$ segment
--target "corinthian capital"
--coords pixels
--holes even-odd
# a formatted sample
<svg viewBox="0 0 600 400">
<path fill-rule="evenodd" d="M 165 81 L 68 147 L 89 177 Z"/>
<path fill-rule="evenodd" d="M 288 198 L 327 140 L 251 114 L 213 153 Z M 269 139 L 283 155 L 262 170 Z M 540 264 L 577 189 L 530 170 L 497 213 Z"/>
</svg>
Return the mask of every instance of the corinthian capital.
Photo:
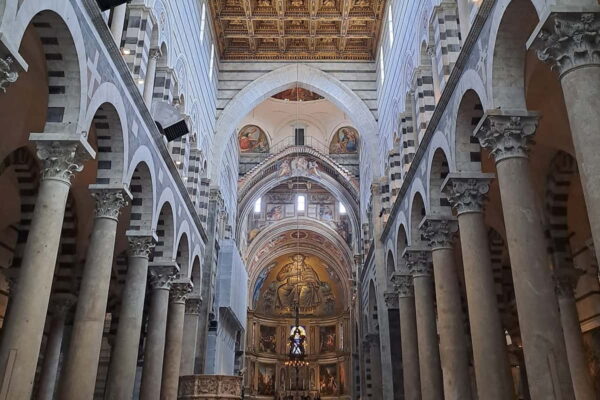
<svg viewBox="0 0 600 400">
<path fill-rule="evenodd" d="M 30 140 L 36 142 L 37 148 L 37 156 L 43 162 L 42 173 L 42 179 L 59 180 L 69 185 L 74 174 L 82 170 L 84 161 L 95 157 L 95 152 L 90 146 L 85 136 L 73 137 L 74 135 L 50 133 L 31 133 Z"/>
<path fill-rule="evenodd" d="M 482 147 L 489 149 L 496 162 L 506 159 L 515 157 L 526 158 L 528 157 L 529 146 L 536 131 L 539 120 L 539 113 L 524 111 L 506 112 L 502 110 L 488 110 L 476 127 L 475 136 L 479 141 Z"/>
<path fill-rule="evenodd" d="M 131 193 L 124 186 L 98 185 L 94 184 L 89 187 L 96 202 L 95 209 L 95 214 L 96 218 L 108 218 L 118 220 L 118 217 L 122 208 L 126 206 L 132 197 Z"/>
<path fill-rule="evenodd" d="M 580 277 L 585 274 L 585 271 L 581 269 L 573 267 L 558 267 L 554 272 L 555 287 L 558 296 L 562 297 L 573 296 L 574 294 L 574 290 L 576 287 Z"/>
<path fill-rule="evenodd" d="M 19 76 L 18 72 L 12 70 L 12 66 L 14 62 L 13 58 L 9 56 L 8 57 L 0 58 L 0 90 L 6 94 L 6 87 L 11 83 L 16 82 Z"/>
<path fill-rule="evenodd" d="M 407 266 L 413 277 L 427 277 L 432 276 L 431 254 L 430 250 L 422 248 L 412 247 L 408 247 L 404 252 L 403 256 L 406 261 Z"/>
<path fill-rule="evenodd" d="M 50 306 L 49 306 L 51 314 L 55 317 L 61 317 L 65 315 L 73 306 L 76 303 L 77 299 L 75 295 L 68 293 L 61 293 L 55 295 L 51 300 Z"/>
<path fill-rule="evenodd" d="M 150 280 L 150 284 L 152 289 L 163 290 L 170 290 L 173 281 L 179 272 L 179 267 L 176 262 L 172 261 L 168 261 L 154 260 L 149 266 Z"/>
<path fill-rule="evenodd" d="M 197 296 L 189 296 L 186 301 L 185 308 L 185 313 L 188 314 L 200 314 L 200 310 L 202 303 L 202 298 L 196 295 Z"/>
<path fill-rule="evenodd" d="M 576 68 L 588 65 L 600 65 L 600 12 L 553 12 L 537 28 L 530 44 L 536 51 L 538 58 L 542 61 L 550 64 L 553 70 L 557 71 L 561 76 Z"/>
<path fill-rule="evenodd" d="M 410 297 L 414 297 L 413 277 L 409 274 L 395 273 L 392 276 L 392 281 L 394 288 L 398 294 L 399 298 Z"/>
<path fill-rule="evenodd" d="M 127 231 L 126 234 L 129 243 L 128 252 L 128 257 L 136 257 L 149 258 L 156 244 L 156 235 L 150 232 L 136 231 Z"/>
<path fill-rule="evenodd" d="M 446 195 L 449 201 L 456 210 L 458 215 L 475 212 L 483 212 L 485 202 L 489 189 L 490 181 L 494 178 L 494 174 L 475 173 L 461 173 L 459 174 L 449 174 L 446 178 L 442 185 L 442 190 Z"/>
<path fill-rule="evenodd" d="M 178 303 L 185 303 L 188 296 L 191 292 L 193 288 L 193 284 L 189 278 L 185 278 L 183 279 L 179 279 L 172 282 L 170 293 L 170 298 L 171 302 Z"/>
<path fill-rule="evenodd" d="M 453 236 L 458 230 L 458 226 L 455 218 L 450 216 L 449 217 L 441 216 L 428 216 L 421 222 L 420 229 L 425 239 L 428 243 L 432 250 L 434 250 L 453 247 Z"/>
<path fill-rule="evenodd" d="M 384 295 L 384 300 L 387 308 L 390 309 L 396 309 L 399 307 L 398 300 L 398 294 L 395 292 L 385 292 Z"/>
</svg>

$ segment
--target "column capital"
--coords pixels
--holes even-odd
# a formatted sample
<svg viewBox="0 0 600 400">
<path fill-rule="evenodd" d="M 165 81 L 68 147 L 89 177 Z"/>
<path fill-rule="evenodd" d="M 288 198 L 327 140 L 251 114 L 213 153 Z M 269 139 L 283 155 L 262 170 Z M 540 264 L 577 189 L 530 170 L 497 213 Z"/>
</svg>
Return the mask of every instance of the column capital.
<svg viewBox="0 0 600 400">
<path fill-rule="evenodd" d="M 179 272 L 179 267 L 175 261 L 167 261 L 155 260 L 149 264 L 150 284 L 152 289 L 163 290 L 170 290 L 173 281 Z"/>
<path fill-rule="evenodd" d="M 563 267 L 557 268 L 554 272 L 554 276 L 556 287 L 556 291 L 558 296 L 564 297 L 569 296 L 573 296 L 575 288 L 580 277 L 585 274 L 584 270 L 574 267 Z"/>
<path fill-rule="evenodd" d="M 75 295 L 68 293 L 60 293 L 53 296 L 49 305 L 50 311 L 53 317 L 58 317 L 65 316 L 77 301 L 77 297 Z"/>
<path fill-rule="evenodd" d="M 160 48 L 151 48 L 149 52 L 149 59 L 152 59 L 157 60 L 162 54 Z"/>
<path fill-rule="evenodd" d="M 433 250 L 453 248 L 453 236 L 458 230 L 458 225 L 455 217 L 451 216 L 433 215 L 429 215 L 424 218 L 419 227 L 419 228 L 430 247 Z"/>
<path fill-rule="evenodd" d="M 129 190 L 122 185 L 103 185 L 93 184 L 88 186 L 95 201 L 95 218 L 108 218 L 117 221 L 120 214 L 121 209 L 126 206 L 133 197 Z"/>
<path fill-rule="evenodd" d="M 156 234 L 152 232 L 142 231 L 138 231 L 130 230 L 126 232 L 129 245 L 128 250 L 128 257 L 134 257 L 149 258 L 156 244 L 157 240 Z"/>
<path fill-rule="evenodd" d="M 530 144 L 538 126 L 539 118 L 539 114 L 535 112 L 531 112 L 524 110 L 504 110 L 497 109 L 486 111 L 475 130 L 475 136 L 479 141 L 482 147 L 487 148 L 497 163 L 505 159 L 514 158 L 527 158 Z"/>
<path fill-rule="evenodd" d="M 432 277 L 431 252 L 429 249 L 421 247 L 411 247 L 406 248 L 403 254 L 403 258 L 405 259 L 410 272 L 413 278 L 420 277 Z"/>
<path fill-rule="evenodd" d="M 396 309 L 399 307 L 398 300 L 398 294 L 394 291 L 390 291 L 388 292 L 384 292 L 384 300 L 387 308 L 390 309 Z"/>
<path fill-rule="evenodd" d="M 174 303 L 180 303 L 185 304 L 187 297 L 191 292 L 193 288 L 193 284 L 189 278 L 181 278 L 172 282 L 171 286 L 170 295 L 170 301 Z"/>
<path fill-rule="evenodd" d="M 552 69 L 558 72 L 561 78 L 574 69 L 592 65 L 600 66 L 600 40 L 600 7 L 594 6 L 587 10 L 581 9 L 577 10 L 561 7 L 554 7 L 538 25 L 527 43 L 528 47 L 535 48 L 538 59 L 551 65 Z"/>
<path fill-rule="evenodd" d="M 379 338 L 379 333 L 367 333 L 365 336 L 365 341 L 366 341 L 368 346 L 370 347 L 374 345 L 379 345 L 380 337 Z"/>
<path fill-rule="evenodd" d="M 6 93 L 6 87 L 10 84 L 16 82 L 19 76 L 18 72 L 12 70 L 12 66 L 14 62 L 13 58 L 9 56 L 0 59 L 0 90 L 4 93 Z"/>
<path fill-rule="evenodd" d="M 43 162 L 42 173 L 42 180 L 57 180 L 69 185 L 74 174 L 83 170 L 83 163 L 88 159 L 93 159 L 96 153 L 87 141 L 87 135 L 85 134 L 78 136 L 70 134 L 52 133 L 30 133 L 30 140 L 36 143 L 37 149 L 37 156 Z"/>
<path fill-rule="evenodd" d="M 491 180 L 496 176 L 494 174 L 482 173 L 451 173 L 446 177 L 442 185 L 442 192 L 446 194 L 448 200 L 459 215 L 467 213 L 481 213 L 484 209 L 484 203 L 487 197 Z"/>
<path fill-rule="evenodd" d="M 399 298 L 414 297 L 414 292 L 413 279 L 410 274 L 400 273 L 395 272 L 392 276 L 392 282 L 396 291 L 397 291 Z"/>
<path fill-rule="evenodd" d="M 202 302 L 202 298 L 199 296 L 190 295 L 186 300 L 185 307 L 185 314 L 193 314 L 197 315 L 200 314 L 200 310 Z"/>
</svg>

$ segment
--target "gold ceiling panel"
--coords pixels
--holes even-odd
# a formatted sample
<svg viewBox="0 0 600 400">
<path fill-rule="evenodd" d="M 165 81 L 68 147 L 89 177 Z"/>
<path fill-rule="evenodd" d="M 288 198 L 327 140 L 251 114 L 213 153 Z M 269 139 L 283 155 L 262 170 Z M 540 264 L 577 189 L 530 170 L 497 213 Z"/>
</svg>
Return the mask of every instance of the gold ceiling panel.
<svg viewBox="0 0 600 400">
<path fill-rule="evenodd" d="M 218 37 L 218 41 L 221 57 L 226 60 L 373 60 L 375 55 L 384 8 L 385 0 L 211 0 L 211 13 Z"/>
</svg>

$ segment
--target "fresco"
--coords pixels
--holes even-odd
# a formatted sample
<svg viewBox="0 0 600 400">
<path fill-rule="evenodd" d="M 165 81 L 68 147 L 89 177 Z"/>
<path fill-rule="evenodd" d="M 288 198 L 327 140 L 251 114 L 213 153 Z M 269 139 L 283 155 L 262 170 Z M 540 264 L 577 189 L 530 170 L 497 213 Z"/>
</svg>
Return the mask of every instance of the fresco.
<svg viewBox="0 0 600 400">
<path fill-rule="evenodd" d="M 324 364 L 320 366 L 319 386 L 320 394 L 325 396 L 334 395 L 338 393 L 338 389 L 337 364 Z"/>
<path fill-rule="evenodd" d="M 259 127 L 255 125 L 245 125 L 239 132 L 238 136 L 239 148 L 241 153 L 269 153 L 269 146 L 267 137 L 264 131 Z"/>
<path fill-rule="evenodd" d="M 340 295 L 337 275 L 317 257 L 309 257 L 303 254 L 295 254 L 281 257 L 277 261 L 277 267 L 272 269 L 262 284 L 262 288 L 256 308 L 258 312 L 279 315 L 293 315 L 295 304 L 299 304 L 301 314 L 316 316 L 331 315 L 340 311 L 344 305 L 337 301 Z"/>
<path fill-rule="evenodd" d="M 259 351 L 273 354 L 277 353 L 276 327 L 269 326 L 265 326 L 261 325 L 260 328 Z"/>
<path fill-rule="evenodd" d="M 359 137 L 358 133 L 355 128 L 349 127 L 342 127 L 334 134 L 329 147 L 330 154 L 356 154 L 358 151 L 358 145 Z"/>
<path fill-rule="evenodd" d="M 333 352 L 336 350 L 336 326 L 322 326 L 319 328 L 320 344 L 320 353 L 324 353 Z"/>
<path fill-rule="evenodd" d="M 265 364 L 258 364 L 258 383 L 257 387 L 259 395 L 273 396 L 275 393 L 275 368 L 273 365 Z"/>
</svg>

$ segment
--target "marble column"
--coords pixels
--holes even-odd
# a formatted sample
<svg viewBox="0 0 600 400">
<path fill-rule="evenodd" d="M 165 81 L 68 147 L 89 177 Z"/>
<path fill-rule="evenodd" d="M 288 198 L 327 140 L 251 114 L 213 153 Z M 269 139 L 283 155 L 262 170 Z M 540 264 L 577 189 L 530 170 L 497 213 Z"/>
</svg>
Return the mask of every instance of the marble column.
<svg viewBox="0 0 600 400">
<path fill-rule="evenodd" d="M 422 400 L 444 400 L 442 373 L 440 359 L 435 307 L 434 303 L 435 297 L 433 285 L 431 262 L 431 253 L 428 249 L 415 247 L 408 247 L 403 254 L 409 269 L 413 277 L 415 300 L 416 320 L 418 339 L 419 364 Z"/>
<path fill-rule="evenodd" d="M 115 7 L 113 10 L 110 29 L 114 39 L 117 47 L 120 47 L 124 26 L 127 8 L 127 4 L 122 4 Z"/>
<path fill-rule="evenodd" d="M 155 260 L 150 265 L 150 279 L 151 293 L 150 306 L 144 356 L 140 394 L 140 400 L 156 400 L 160 399 L 163 368 L 163 363 L 165 352 L 165 343 L 167 324 L 167 316 L 169 305 L 169 294 L 172 282 L 179 271 L 178 265 L 173 261 L 162 261 Z"/>
<path fill-rule="evenodd" d="M 488 240 L 487 228 L 484 221 L 483 206 L 493 174 L 473 173 L 463 173 L 459 174 L 449 174 L 441 187 L 456 211 L 460 234 L 465 284 L 467 297 L 477 389 L 480 399 L 501 400 L 512 398 L 514 392 L 510 374 L 507 368 L 507 348 L 498 305 Z"/>
<path fill-rule="evenodd" d="M 18 288 L 11 302 L 11 311 L 4 322 L 3 338 L 0 348 L 0 400 L 27 400 L 31 398 L 33 384 L 49 301 L 60 241 L 66 203 L 73 175 L 83 169 L 84 159 L 96 155 L 83 136 L 74 138 L 66 134 L 41 133 L 31 134 L 30 138 L 38 144 L 38 157 L 43 161 L 41 181 L 27 241 L 25 247 L 18 280 Z"/>
<path fill-rule="evenodd" d="M 184 279 L 179 279 L 173 282 L 170 293 L 170 300 L 167 324 L 164 363 L 162 374 L 161 396 L 161 400 L 177 400 L 177 391 L 179 382 L 183 337 L 184 323 L 186 304 L 186 298 L 192 290 L 193 285 L 188 277 Z"/>
<path fill-rule="evenodd" d="M 596 0 L 559 0 L 560 5 L 555 7 L 539 24 L 530 40 L 530 46 L 534 47 L 540 60 L 548 62 L 559 75 L 583 188 L 586 205 L 597 257 L 600 261 L 600 176 L 598 172 L 600 168 L 600 136 L 597 131 L 600 123 L 600 59 L 597 55 L 600 51 L 600 6 Z"/>
<path fill-rule="evenodd" d="M 182 352 L 180 370 L 180 375 L 193 375 L 195 371 L 194 365 L 198 348 L 197 343 L 201 303 L 202 301 L 200 296 L 196 295 L 190 295 L 187 299 L 185 305 L 185 311 L 183 335 Z"/>
<path fill-rule="evenodd" d="M 52 315 L 49 333 L 48 335 L 41 373 L 39 380 L 36 400 L 52 400 L 54 396 L 64 332 L 66 316 L 76 301 L 76 297 L 71 294 L 63 293 L 65 294 L 56 294 L 50 306 Z"/>
<path fill-rule="evenodd" d="M 152 232 L 128 231 L 127 236 L 129 242 L 127 274 L 122 292 L 121 310 L 119 316 L 119 322 L 111 358 L 105 399 L 109 400 L 116 399 L 130 399 L 133 395 L 136 373 L 145 297 L 149 257 L 155 245 L 156 237 Z"/>
<path fill-rule="evenodd" d="M 398 294 L 398 304 L 400 316 L 400 322 L 401 340 L 403 371 L 404 395 L 405 400 L 420 400 L 421 398 L 418 344 L 415 304 L 412 275 L 402 274 L 395 273 L 392 278 L 394 287 Z"/>
<path fill-rule="evenodd" d="M 428 215 L 421 224 L 420 229 L 431 249 L 432 255 L 438 319 L 437 324 L 439 335 L 439 347 L 443 378 L 444 390 L 444 396 L 446 400 L 462 400 L 472 399 L 467 336 L 464 327 L 464 317 L 462 309 L 460 288 L 453 244 L 453 237 L 458 229 L 456 219 L 450 216 Z"/>
<path fill-rule="evenodd" d="M 149 55 L 145 78 L 144 81 L 143 98 L 145 103 L 150 110 L 152 106 L 153 95 L 155 84 L 155 78 L 157 65 L 157 61 L 161 54 L 160 49 L 151 49 Z"/>
<path fill-rule="evenodd" d="M 381 370 L 381 358 L 380 333 L 368 333 L 366 336 L 366 344 L 368 348 L 370 360 L 371 376 L 371 391 L 373 399 L 383 399 L 382 371 Z"/>
<path fill-rule="evenodd" d="M 574 292 L 578 279 L 585 272 L 575 268 L 559 267 L 555 272 L 555 276 L 557 293 L 560 310 L 560 314 L 564 335 L 569 365 L 573 381 L 573 385 L 576 399 L 596 399 L 596 395 L 591 376 L 590 375 L 584 347 L 579 319 Z"/>
<path fill-rule="evenodd" d="M 538 114 L 526 111 L 494 109 L 486 112 L 474 132 L 483 147 L 488 148 L 495 159 L 514 284 L 517 307 L 532 400 L 572 400 L 574 396 L 552 275 L 549 265 L 543 220 L 529 169 L 528 151 L 529 143 L 537 128 Z"/>
<path fill-rule="evenodd" d="M 85 261 L 74 322 L 67 354 L 62 372 L 61 382 L 59 388 L 59 397 L 67 399 L 92 399 L 95 391 L 96 378 L 104 328 L 110 281 L 112 270 L 118 219 L 121 210 L 132 196 L 122 185 L 113 186 L 105 185 L 89 185 L 96 202 L 94 222 Z"/>
</svg>

